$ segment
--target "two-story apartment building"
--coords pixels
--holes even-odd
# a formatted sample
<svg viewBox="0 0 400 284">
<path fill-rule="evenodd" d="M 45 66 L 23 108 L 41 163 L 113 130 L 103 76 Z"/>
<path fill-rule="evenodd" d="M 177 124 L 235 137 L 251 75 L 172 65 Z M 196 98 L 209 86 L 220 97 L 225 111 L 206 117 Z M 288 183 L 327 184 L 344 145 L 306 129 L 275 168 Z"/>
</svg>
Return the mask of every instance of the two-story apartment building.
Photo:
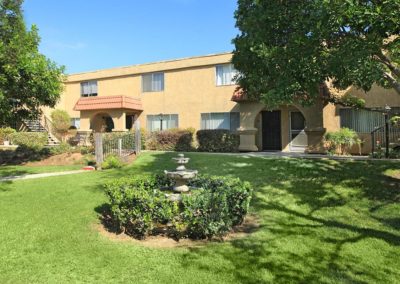
<svg viewBox="0 0 400 284">
<path fill-rule="evenodd" d="M 123 67 L 68 75 L 65 85 L 65 90 L 57 107 L 66 110 L 73 119 L 72 123 L 82 132 L 91 131 L 126 131 L 136 123 L 149 131 L 163 130 L 171 128 L 220 129 L 236 130 L 241 134 L 240 151 L 251 151 L 274 150 L 320 152 L 323 134 L 327 131 L 334 131 L 344 126 L 350 127 L 364 135 L 366 140 L 363 152 L 368 152 L 371 146 L 368 133 L 376 126 L 383 123 L 383 116 L 378 112 L 369 112 L 365 110 L 351 110 L 320 102 L 311 107 L 303 107 L 299 105 L 286 105 L 272 111 L 266 111 L 264 104 L 249 101 L 235 92 L 236 88 L 233 78 L 236 72 L 231 63 L 232 53 L 217 54 Z M 368 107 L 383 108 L 386 104 L 393 108 L 400 107 L 400 96 L 393 91 L 375 87 L 371 92 L 366 94 L 357 90 L 348 90 L 365 99 Z"/>
</svg>

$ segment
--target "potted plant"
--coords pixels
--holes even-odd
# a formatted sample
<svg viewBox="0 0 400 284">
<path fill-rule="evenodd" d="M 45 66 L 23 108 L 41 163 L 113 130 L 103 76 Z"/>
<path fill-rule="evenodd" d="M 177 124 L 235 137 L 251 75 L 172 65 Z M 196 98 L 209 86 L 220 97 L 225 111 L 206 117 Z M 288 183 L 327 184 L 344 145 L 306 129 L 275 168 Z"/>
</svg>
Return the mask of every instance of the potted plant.
<svg viewBox="0 0 400 284">
<path fill-rule="evenodd" d="M 390 119 L 390 123 L 391 123 L 393 127 L 400 127 L 400 116 L 394 116 Z"/>
</svg>

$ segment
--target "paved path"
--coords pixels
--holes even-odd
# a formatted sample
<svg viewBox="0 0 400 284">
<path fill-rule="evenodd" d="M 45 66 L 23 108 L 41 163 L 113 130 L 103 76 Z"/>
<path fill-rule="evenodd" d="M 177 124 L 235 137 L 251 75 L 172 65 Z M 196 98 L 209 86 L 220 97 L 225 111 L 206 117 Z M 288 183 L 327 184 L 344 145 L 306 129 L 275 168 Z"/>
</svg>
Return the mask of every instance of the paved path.
<svg viewBox="0 0 400 284">
<path fill-rule="evenodd" d="M 59 176 L 75 174 L 81 173 L 88 172 L 87 170 L 75 170 L 71 171 L 58 172 L 48 173 L 30 174 L 15 176 L 9 176 L 0 178 L 0 182 L 17 180 L 34 179 L 46 177 Z"/>
<path fill-rule="evenodd" d="M 379 159 L 371 158 L 368 156 L 333 156 L 321 154 L 309 154 L 297 152 L 290 152 L 273 151 L 269 152 L 250 152 L 228 153 L 204 152 L 187 152 L 187 154 L 194 153 L 200 153 L 218 155 L 226 155 L 246 157 L 251 157 L 282 158 L 295 158 L 316 159 L 320 159 L 343 160 L 347 160 L 370 161 L 381 161 L 400 162 L 400 159 Z M 173 153 L 176 151 L 160 151 L 142 150 L 142 152 L 157 152 L 162 153 L 169 152 Z"/>
</svg>

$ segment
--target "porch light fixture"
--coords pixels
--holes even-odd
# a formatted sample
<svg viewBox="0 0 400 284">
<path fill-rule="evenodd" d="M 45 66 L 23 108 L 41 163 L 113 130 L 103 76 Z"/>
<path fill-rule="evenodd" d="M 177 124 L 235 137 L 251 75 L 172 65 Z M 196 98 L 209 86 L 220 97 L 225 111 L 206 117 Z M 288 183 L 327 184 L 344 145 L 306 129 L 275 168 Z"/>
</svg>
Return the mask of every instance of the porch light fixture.
<svg viewBox="0 0 400 284">
<path fill-rule="evenodd" d="M 164 130 L 163 129 L 163 114 L 161 113 L 159 114 L 160 126 L 160 131 Z"/>
<path fill-rule="evenodd" d="M 385 157 L 388 158 L 389 158 L 389 145 L 390 141 L 389 136 L 389 113 L 391 109 L 390 106 L 386 105 L 384 108 L 385 112 L 384 111 L 385 123 Z"/>
</svg>

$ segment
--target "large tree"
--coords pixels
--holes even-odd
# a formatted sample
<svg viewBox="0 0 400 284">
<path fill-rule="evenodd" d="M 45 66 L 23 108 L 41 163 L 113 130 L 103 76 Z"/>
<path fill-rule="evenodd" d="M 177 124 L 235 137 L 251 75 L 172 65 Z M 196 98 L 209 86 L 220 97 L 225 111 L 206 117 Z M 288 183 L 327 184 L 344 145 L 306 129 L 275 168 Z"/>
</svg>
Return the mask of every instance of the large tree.
<svg viewBox="0 0 400 284">
<path fill-rule="evenodd" d="M 234 40 L 235 47 L 233 63 L 240 72 L 238 79 L 239 84 L 249 97 L 263 101 L 268 105 L 274 106 L 299 101 L 304 104 L 313 103 L 321 93 L 319 89 L 323 86 L 325 99 L 333 102 L 345 104 L 359 104 L 360 102 L 349 97 L 341 98 L 336 94 L 352 86 L 368 91 L 375 84 L 396 90 L 400 96 L 400 0 L 238 0 L 238 6 L 235 16 L 240 33 Z"/>
<path fill-rule="evenodd" d="M 41 108 L 45 106 L 54 107 L 58 100 L 62 91 L 63 72 L 64 68 L 59 66 L 55 63 L 48 59 L 38 51 L 38 47 L 40 40 L 37 29 L 34 25 L 28 30 L 25 24 L 21 8 L 23 0 L 0 0 L 0 125 L 10 124 L 14 121 L 25 119 L 35 118 L 39 116 L 41 112 Z"/>
</svg>

